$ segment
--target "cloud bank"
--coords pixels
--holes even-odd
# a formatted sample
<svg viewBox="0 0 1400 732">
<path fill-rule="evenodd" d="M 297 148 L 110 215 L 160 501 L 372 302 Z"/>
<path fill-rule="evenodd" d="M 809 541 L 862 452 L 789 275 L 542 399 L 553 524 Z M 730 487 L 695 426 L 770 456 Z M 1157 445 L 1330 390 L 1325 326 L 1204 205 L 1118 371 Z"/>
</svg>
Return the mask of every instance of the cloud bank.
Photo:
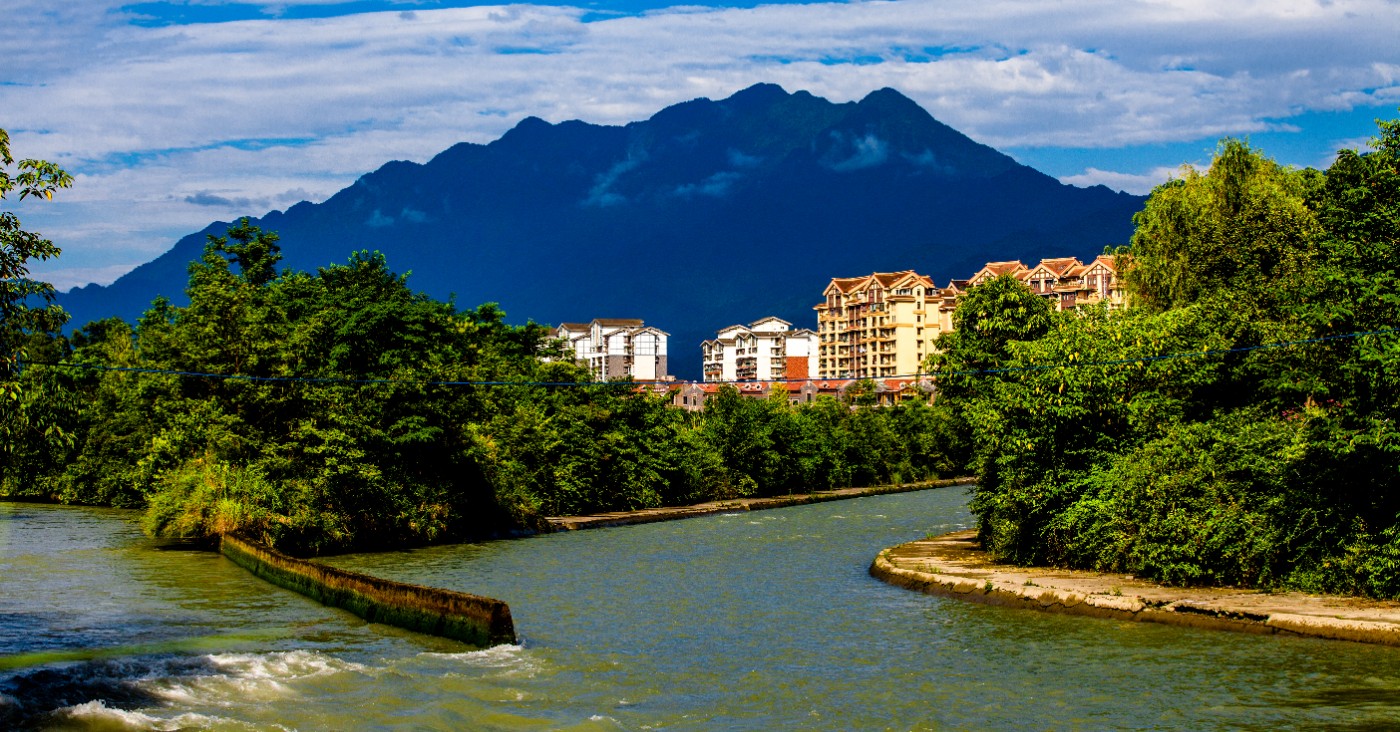
<svg viewBox="0 0 1400 732">
<path fill-rule="evenodd" d="M 0 105 L 17 154 L 56 160 L 78 174 L 77 186 L 52 203 L 20 207 L 25 221 L 65 247 L 54 280 L 109 279 L 131 263 L 146 260 L 215 218 L 227 220 L 329 195 L 390 159 L 423 160 L 459 141 L 490 142 L 526 116 L 614 124 L 644 118 L 667 105 L 701 96 L 720 98 L 761 80 L 845 102 L 887 85 L 903 92 L 944 122 L 995 148 L 1118 148 L 1274 131 L 1299 112 L 1400 105 L 1400 3 L 1390 0 L 1207 2 L 1200 0 L 1080 0 L 1051 4 L 1016 1 L 915 0 L 769 5 L 752 8 L 683 7 L 612 17 L 572 7 L 519 5 L 432 10 L 419 7 L 325 18 L 256 20 L 149 27 L 118 3 L 12 0 L 0 36 L 8 66 L 0 71 Z M 1122 173 L 1087 167 L 1065 181 L 1146 190 L 1181 160 L 1154 160 Z M 881 153 L 877 141 L 854 147 L 850 165 Z M 301 3 L 280 1 L 267 12 Z"/>
</svg>

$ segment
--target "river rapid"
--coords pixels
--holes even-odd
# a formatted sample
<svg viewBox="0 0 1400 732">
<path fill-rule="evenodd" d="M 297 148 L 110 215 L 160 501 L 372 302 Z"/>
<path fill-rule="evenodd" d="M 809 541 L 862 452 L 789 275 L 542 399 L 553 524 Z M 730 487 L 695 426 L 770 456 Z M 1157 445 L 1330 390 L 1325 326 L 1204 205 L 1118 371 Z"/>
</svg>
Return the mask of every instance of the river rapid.
<svg viewBox="0 0 1400 732">
<path fill-rule="evenodd" d="M 765 511 L 393 553 L 340 556 L 325 561 L 343 568 L 501 598 L 510 604 L 522 644 L 483 650 L 373 624 L 263 583 L 213 552 L 159 550 L 140 534 L 133 512 L 0 502 L 0 728 L 107 730 L 421 729 L 526 730 L 1307 729 L 1376 730 L 1400 727 L 1400 649 L 1296 638 L 1255 636 L 1053 615 L 959 602 L 891 587 L 869 577 L 866 568 L 880 548 L 970 525 L 963 489 L 951 488 Z"/>
</svg>

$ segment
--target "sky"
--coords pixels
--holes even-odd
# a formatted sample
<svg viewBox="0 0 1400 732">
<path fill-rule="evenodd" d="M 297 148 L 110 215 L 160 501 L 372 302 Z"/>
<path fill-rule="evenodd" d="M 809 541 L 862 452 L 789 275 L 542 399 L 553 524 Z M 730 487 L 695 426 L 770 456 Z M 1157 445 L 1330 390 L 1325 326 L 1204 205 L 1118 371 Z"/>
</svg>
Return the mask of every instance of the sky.
<svg viewBox="0 0 1400 732">
<path fill-rule="evenodd" d="M 648 118 L 664 106 L 700 97 L 719 99 L 760 81 L 844 103 L 889 86 L 912 98 L 939 120 L 1066 183 L 1145 193 L 1187 164 L 1205 166 L 1221 137 L 1241 137 L 1285 165 L 1326 167 L 1340 148 L 1364 149 L 1379 119 L 1400 118 L 1400 0 L 873 0 L 831 3 L 718 0 L 675 6 L 664 0 L 607 0 L 500 5 L 453 0 L 189 0 L 125 3 L 114 0 L 5 0 L 0 33 L 0 127 L 8 130 L 16 157 L 54 160 L 75 175 L 75 186 L 49 201 L 7 199 L 2 206 L 64 250 L 60 258 L 34 265 L 33 272 L 63 290 L 91 282 L 108 283 L 209 223 L 320 201 L 392 159 L 423 162 L 457 142 L 489 143 L 527 116 L 615 125 Z"/>
</svg>

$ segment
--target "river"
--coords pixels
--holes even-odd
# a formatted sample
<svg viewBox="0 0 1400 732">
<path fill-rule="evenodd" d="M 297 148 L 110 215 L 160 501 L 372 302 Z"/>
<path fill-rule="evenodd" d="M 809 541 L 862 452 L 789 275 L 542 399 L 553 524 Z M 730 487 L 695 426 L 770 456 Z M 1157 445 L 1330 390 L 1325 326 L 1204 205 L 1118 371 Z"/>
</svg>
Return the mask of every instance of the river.
<svg viewBox="0 0 1400 732">
<path fill-rule="evenodd" d="M 969 525 L 963 490 L 950 488 L 750 513 L 326 560 L 340 567 L 497 597 L 510 604 L 522 645 L 481 650 L 373 624 L 264 584 L 215 553 L 159 550 L 141 535 L 132 512 L 0 502 L 0 725 L 56 729 L 256 730 L 395 729 L 551 730 L 1304 729 L 1375 730 L 1400 727 L 1400 649 L 1296 638 L 1255 636 L 1062 616 L 964 603 L 887 586 L 865 573 L 881 548 Z"/>
</svg>

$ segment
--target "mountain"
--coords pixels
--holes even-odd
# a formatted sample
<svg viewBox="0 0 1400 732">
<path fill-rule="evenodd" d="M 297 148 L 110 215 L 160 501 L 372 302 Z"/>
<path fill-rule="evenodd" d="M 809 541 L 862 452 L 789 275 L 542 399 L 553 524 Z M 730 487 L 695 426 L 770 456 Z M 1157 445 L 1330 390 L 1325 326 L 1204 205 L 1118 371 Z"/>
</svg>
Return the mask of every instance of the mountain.
<svg viewBox="0 0 1400 732">
<path fill-rule="evenodd" d="M 858 102 L 837 103 L 763 83 L 719 101 L 697 99 L 664 109 L 649 119 L 620 127 L 527 118 L 489 145 L 458 143 L 425 163 L 391 161 L 320 204 L 304 202 L 253 221 L 280 234 L 285 266 L 307 270 L 345 260 L 354 249 L 379 249 L 395 271 L 412 271 L 410 285 L 438 297 L 454 293 L 462 306 L 498 301 L 512 320 L 555 323 L 605 317 L 638 317 L 670 333 L 670 371 L 684 378 L 699 377 L 699 342 L 726 325 L 775 314 L 801 327 L 816 327 L 812 309 L 830 278 L 913 268 L 941 282 L 969 276 L 988 260 L 1097 255 L 1106 244 L 1126 243 L 1143 197 L 1067 186 L 951 129 L 894 89 L 877 90 Z M 201 254 L 207 234 L 223 234 L 229 223 L 216 221 L 110 285 L 77 288 L 59 298 L 78 324 L 111 314 L 133 319 L 159 294 L 182 303 L 187 263 Z"/>
</svg>

